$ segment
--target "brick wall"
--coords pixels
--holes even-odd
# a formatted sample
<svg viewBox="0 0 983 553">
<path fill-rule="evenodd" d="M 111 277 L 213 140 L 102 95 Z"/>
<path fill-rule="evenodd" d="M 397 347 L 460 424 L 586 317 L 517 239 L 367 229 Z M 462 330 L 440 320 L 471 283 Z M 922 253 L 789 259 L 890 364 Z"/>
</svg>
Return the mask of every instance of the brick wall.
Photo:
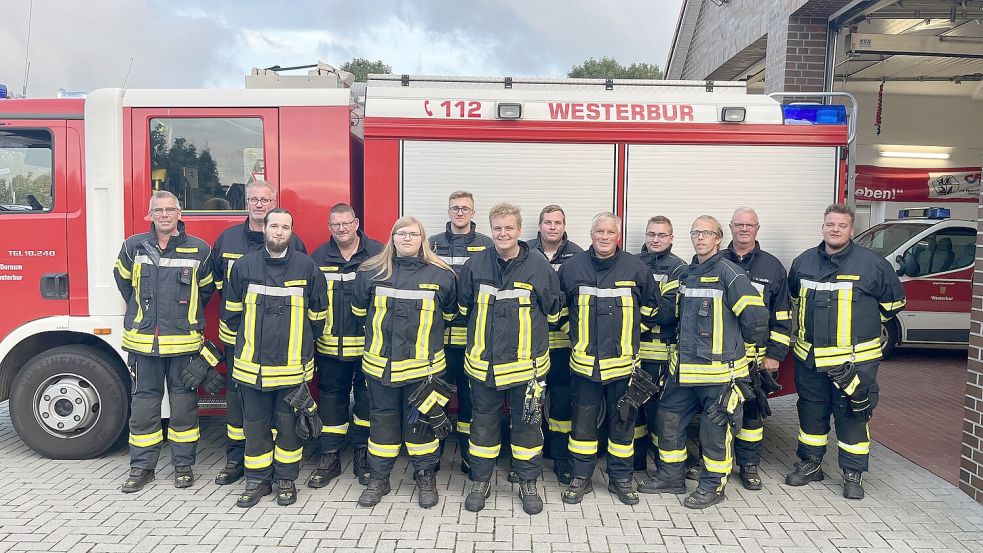
<svg viewBox="0 0 983 553">
<path fill-rule="evenodd" d="M 963 436 L 960 459 L 959 488 L 979 502 L 983 503 L 983 235 L 978 235 L 976 264 L 974 274 L 972 307 L 966 390 L 964 403 Z M 978 211 L 978 221 L 983 219 L 983 203 Z"/>
</svg>

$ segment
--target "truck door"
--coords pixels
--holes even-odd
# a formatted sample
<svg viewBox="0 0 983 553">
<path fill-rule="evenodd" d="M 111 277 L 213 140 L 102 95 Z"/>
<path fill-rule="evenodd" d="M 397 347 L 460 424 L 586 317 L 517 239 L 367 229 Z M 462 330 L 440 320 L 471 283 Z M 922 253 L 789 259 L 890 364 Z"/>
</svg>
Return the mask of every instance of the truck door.
<svg viewBox="0 0 983 553">
<path fill-rule="evenodd" d="M 67 205 L 66 126 L 65 121 L 47 120 L 0 120 L 0 242 L 0 296 L 17 301 L 16 309 L 6 309 L 7 316 L 0 317 L 0 339 L 4 338 L 15 328 L 29 321 L 52 316 L 69 314 L 67 215 L 69 209 Z"/>
</svg>

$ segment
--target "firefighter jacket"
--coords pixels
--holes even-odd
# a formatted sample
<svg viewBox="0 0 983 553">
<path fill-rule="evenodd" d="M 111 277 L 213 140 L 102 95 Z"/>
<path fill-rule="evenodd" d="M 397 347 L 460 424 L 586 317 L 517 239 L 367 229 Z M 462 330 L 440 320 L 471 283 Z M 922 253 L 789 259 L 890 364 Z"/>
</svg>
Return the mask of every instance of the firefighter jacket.
<svg viewBox="0 0 983 553">
<path fill-rule="evenodd" d="M 727 383 L 736 378 L 747 377 L 749 373 L 745 344 L 764 345 L 767 338 L 768 312 L 761 297 L 743 270 L 724 258 L 723 253 L 719 252 L 701 264 L 695 255 L 692 262 L 680 275 L 678 297 L 678 357 L 670 360 L 670 365 L 681 385 L 709 385 Z"/>
<path fill-rule="evenodd" d="M 245 254 L 253 252 L 263 251 L 265 246 L 264 236 L 262 232 L 250 230 L 248 216 L 243 223 L 232 226 L 221 233 L 215 242 L 212 259 L 212 268 L 215 284 L 221 297 L 225 282 L 228 279 L 235 262 Z M 229 330 L 225 322 L 228 316 L 224 302 L 220 302 L 219 337 L 224 344 L 234 347 L 236 338 L 235 333 Z M 290 247 L 306 254 L 307 252 L 304 244 L 296 234 L 291 235 Z"/>
<path fill-rule="evenodd" d="M 559 324 L 561 297 L 558 277 L 543 255 L 531 251 L 526 243 L 520 242 L 520 254 L 508 261 L 501 260 L 493 247 L 473 256 L 464 266 L 458 279 L 458 302 L 461 315 L 467 318 L 467 346 L 465 350 L 465 370 L 470 377 L 500 390 L 526 384 L 534 378 L 544 378 L 550 367 L 549 342 L 550 326 Z"/>
<path fill-rule="evenodd" d="M 351 309 L 357 270 L 362 263 L 382 251 L 383 245 L 377 241 L 367 237 L 360 229 L 357 233 L 359 246 L 348 261 L 343 258 L 337 245 L 333 238 L 313 251 L 312 257 L 324 275 L 327 284 L 328 312 L 323 333 L 317 340 L 317 349 L 319 353 L 347 360 L 361 357 L 364 345 L 364 333 L 362 325 L 353 315 Z"/>
<path fill-rule="evenodd" d="M 820 368 L 835 367 L 847 361 L 863 362 L 881 359 L 881 323 L 897 315 L 905 306 L 904 290 L 892 266 L 882 257 L 871 250 L 851 241 L 844 250 L 832 255 L 826 253 L 824 243 L 801 254 L 794 260 L 789 273 L 789 287 L 791 295 L 798 300 L 798 326 L 792 353 L 799 359 Z"/>
<path fill-rule="evenodd" d="M 435 265 L 427 263 L 420 257 L 394 257 L 392 275 L 384 281 L 372 271 L 358 271 L 356 278 L 351 310 L 365 325 L 365 347 L 362 359 L 362 369 L 366 376 L 375 379 L 388 386 L 399 387 L 442 372 L 447 368 L 443 346 L 444 324 L 457 316 L 456 280 L 453 273 Z"/>
<path fill-rule="evenodd" d="M 248 254 L 237 260 L 223 290 L 228 327 L 236 336 L 232 373 L 232 378 L 242 385 L 261 390 L 269 390 L 299 385 L 312 379 L 314 371 L 314 340 L 322 333 L 328 309 L 325 280 L 312 259 L 305 254 L 288 247 L 283 257 L 271 257 L 266 249 Z"/>
<path fill-rule="evenodd" d="M 570 349 L 569 326 L 566 320 L 568 314 L 564 303 L 561 307 L 561 317 L 564 321 L 561 326 L 551 328 L 549 337 L 550 341 L 550 349 Z M 565 232 L 561 244 L 555 253 L 552 259 L 547 256 L 548 261 L 555 271 L 559 271 L 562 264 L 577 254 L 584 251 L 580 246 L 575 243 L 569 241 Z M 530 250 L 538 250 L 545 256 L 546 254 L 542 247 L 541 234 L 537 234 L 537 238 L 528 242 Z M 564 299 L 561 293 L 561 304 Z"/>
<path fill-rule="evenodd" d="M 640 334 L 651 327 L 656 308 L 656 287 L 648 268 L 636 257 L 620 249 L 610 258 L 598 259 L 592 247 L 564 263 L 558 274 L 569 311 L 569 327 L 572 346 L 570 365 L 572 372 L 597 382 L 605 383 L 629 377 L 638 361 Z"/>
<path fill-rule="evenodd" d="M 671 247 L 663 252 L 655 253 L 650 251 L 643 245 L 639 258 L 649 269 L 657 287 L 657 312 L 653 327 L 641 336 L 639 355 L 642 360 L 656 362 L 667 362 L 669 358 L 669 345 L 675 338 L 677 321 L 676 314 L 676 304 L 679 285 L 679 277 L 686 265 L 683 260 L 671 252 Z"/>
<path fill-rule="evenodd" d="M 791 343 L 791 302 L 788 290 L 787 273 L 781 262 L 774 256 L 762 250 L 756 240 L 754 249 L 742 257 L 733 250 L 733 241 L 724 252 L 724 257 L 745 271 L 752 284 L 762 297 L 765 306 L 769 312 L 768 328 L 770 333 L 765 348 L 748 347 L 748 355 L 760 363 L 765 356 L 778 361 L 784 360 L 789 351 Z"/>
<path fill-rule="evenodd" d="M 211 248 L 205 241 L 185 233 L 185 222 L 177 221 L 178 233 L 170 237 L 165 248 L 160 250 L 153 223 L 150 232 L 134 235 L 124 241 L 114 267 L 114 275 L 118 288 L 126 303 L 122 349 L 143 355 L 164 357 L 197 353 L 202 348 L 205 322 L 204 308 L 215 289 L 211 268 Z"/>
<path fill-rule="evenodd" d="M 447 222 L 446 231 L 429 237 L 430 248 L 454 270 L 455 275 L 459 275 L 464 264 L 474 254 L 485 250 L 494 248 L 494 243 L 491 238 L 486 235 L 477 232 L 475 223 L 471 223 L 470 232 L 463 234 L 454 234 L 451 229 L 451 223 Z M 464 347 L 467 341 L 466 328 L 466 320 L 458 318 L 445 324 L 444 344 L 454 347 Z"/>
</svg>

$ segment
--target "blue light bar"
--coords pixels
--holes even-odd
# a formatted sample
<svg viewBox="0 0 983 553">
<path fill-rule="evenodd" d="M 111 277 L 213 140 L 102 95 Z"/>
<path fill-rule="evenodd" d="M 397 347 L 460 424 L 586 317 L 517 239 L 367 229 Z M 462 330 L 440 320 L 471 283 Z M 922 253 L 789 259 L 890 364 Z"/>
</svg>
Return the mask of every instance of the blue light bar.
<svg viewBox="0 0 983 553">
<path fill-rule="evenodd" d="M 949 208 L 935 207 L 925 207 L 923 208 L 911 208 L 899 210 L 899 219 L 921 218 L 934 219 L 945 219 L 951 217 L 951 211 Z"/>
<path fill-rule="evenodd" d="M 0 99 L 2 99 L 7 98 L 8 92 L 8 90 L 6 86 L 2 84 L 0 84 Z"/>
<path fill-rule="evenodd" d="M 846 106 L 840 105 L 805 104 L 791 104 L 783 106 L 783 113 L 785 124 L 833 125 L 843 125 L 847 124 L 846 113 Z"/>
</svg>

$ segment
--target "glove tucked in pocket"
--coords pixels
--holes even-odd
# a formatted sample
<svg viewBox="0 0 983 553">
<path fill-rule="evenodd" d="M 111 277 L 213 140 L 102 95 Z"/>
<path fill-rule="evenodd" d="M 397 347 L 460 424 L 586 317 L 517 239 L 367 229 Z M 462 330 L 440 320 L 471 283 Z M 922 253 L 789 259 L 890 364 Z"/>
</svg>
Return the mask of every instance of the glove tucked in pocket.
<svg viewBox="0 0 983 553">
<path fill-rule="evenodd" d="M 222 355 L 217 346 L 210 341 L 205 340 L 201 349 L 198 354 L 192 357 L 190 361 L 181 371 L 181 377 L 183 385 L 190 390 L 195 390 L 204 383 L 207 393 L 214 394 L 220 391 L 225 382 L 224 376 L 217 372 L 216 368 Z"/>
<path fill-rule="evenodd" d="M 410 415 L 410 422 L 416 425 L 414 431 L 422 432 L 425 425 L 431 427 L 437 439 L 444 439 L 449 435 L 453 428 L 444 408 L 457 390 L 456 386 L 450 384 L 438 377 L 432 376 L 423 381 L 420 385 L 408 398 L 408 403 L 413 409 Z"/>
<path fill-rule="evenodd" d="M 293 408 L 294 412 L 297 416 L 296 426 L 295 428 L 299 438 L 303 441 L 306 441 L 318 438 L 322 430 L 322 422 L 317 411 L 317 405 L 312 396 L 306 383 L 302 383 L 292 392 L 285 397 L 284 401 Z"/>
</svg>

